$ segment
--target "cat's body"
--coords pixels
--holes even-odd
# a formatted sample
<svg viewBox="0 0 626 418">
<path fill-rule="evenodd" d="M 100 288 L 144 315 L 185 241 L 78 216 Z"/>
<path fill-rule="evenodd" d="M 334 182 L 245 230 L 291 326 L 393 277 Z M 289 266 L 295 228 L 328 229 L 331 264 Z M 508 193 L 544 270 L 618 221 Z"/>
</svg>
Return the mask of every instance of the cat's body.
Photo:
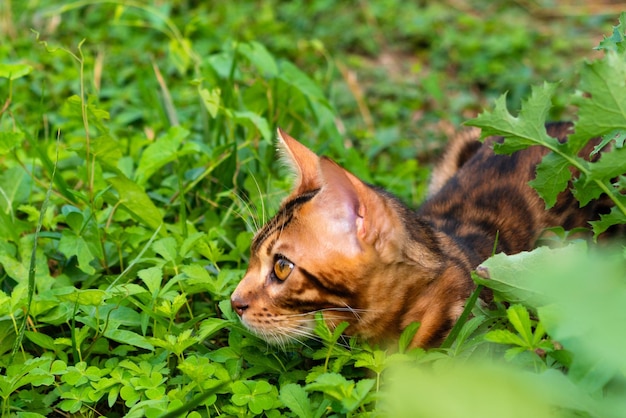
<svg viewBox="0 0 626 418">
<path fill-rule="evenodd" d="M 232 306 L 249 329 L 270 342 L 279 343 L 312 335 L 315 312 L 321 311 L 328 323 L 350 322 L 347 332 L 376 342 L 396 338 L 412 322 L 419 321 L 421 325 L 413 341 L 413 346 L 433 346 L 441 343 L 456 321 L 474 287 L 469 273 L 494 251 L 511 254 L 531 249 L 540 233 L 547 227 L 560 225 L 568 229 L 585 226 L 598 209 L 591 204 L 581 209 L 569 191 L 563 192 L 553 209 L 546 211 L 544 203 L 528 183 L 535 176 L 535 168 L 547 151 L 540 147 L 532 147 L 509 156 L 494 154 L 490 145 L 499 138 L 489 138 L 481 145 L 476 131 L 463 135 L 452 143 L 434 174 L 427 201 L 418 211 L 412 211 L 387 192 L 364 183 L 325 157 L 319 157 L 289 136 L 279 131 L 280 139 L 299 178 L 297 186 L 281 207 L 277 215 L 258 232 L 253 241 L 248 271 L 231 298 Z M 571 125 L 554 124 L 547 127 L 549 135 L 565 140 Z"/>
</svg>

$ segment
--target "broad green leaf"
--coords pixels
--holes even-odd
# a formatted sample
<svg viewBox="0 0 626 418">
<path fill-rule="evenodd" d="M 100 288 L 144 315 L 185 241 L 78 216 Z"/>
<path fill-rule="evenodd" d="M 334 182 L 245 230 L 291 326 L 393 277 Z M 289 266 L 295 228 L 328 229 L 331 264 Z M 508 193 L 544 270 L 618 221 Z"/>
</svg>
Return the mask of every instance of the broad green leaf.
<svg viewBox="0 0 626 418">
<path fill-rule="evenodd" d="M 274 78 L 278 73 L 278 67 L 273 57 L 265 47 L 263 44 L 255 41 L 250 42 L 239 45 L 238 51 L 248 59 L 252 65 L 254 65 L 262 74 L 266 78 Z"/>
<path fill-rule="evenodd" d="M 92 252 L 90 243 L 81 236 L 76 235 L 74 232 L 68 230 L 64 230 L 60 239 L 58 248 L 60 252 L 64 254 L 68 259 L 76 255 L 78 262 L 78 267 L 87 274 L 91 275 L 95 274 L 96 269 L 91 265 L 92 261 L 96 260 L 96 256 Z"/>
<path fill-rule="evenodd" d="M 335 112 L 324 94 L 315 82 L 312 81 L 308 76 L 292 63 L 283 60 L 280 64 L 280 69 L 279 78 L 301 94 L 309 103 L 319 123 L 320 127 L 336 130 L 335 123 Z"/>
<path fill-rule="evenodd" d="M 83 102 L 79 95 L 72 95 L 64 102 L 62 113 L 68 116 L 73 116 L 82 120 L 83 116 Z M 94 118 L 89 118 L 92 122 L 97 124 L 100 123 L 100 127 L 105 131 L 107 130 L 102 126 L 101 121 L 110 119 L 110 114 L 106 111 L 97 107 L 94 103 L 96 100 L 96 96 L 88 96 L 86 106 L 88 113 Z"/>
<path fill-rule="evenodd" d="M 481 284 L 493 290 L 494 296 L 497 300 L 505 300 L 511 303 L 523 303 L 527 305 L 535 306 L 536 301 L 541 300 L 541 295 L 538 290 L 529 285 L 525 279 L 526 275 L 531 274 L 533 269 L 530 261 L 525 263 L 523 259 L 536 260 L 536 255 L 530 252 L 522 252 L 515 255 L 517 262 L 512 262 L 507 254 L 501 253 L 497 254 L 486 261 L 481 266 L 481 276 L 472 275 L 472 277 L 477 284 Z"/>
<path fill-rule="evenodd" d="M 429 368 L 405 366 L 391 371 L 390 384 L 382 391 L 385 402 L 383 416 L 396 417 L 423 417 L 464 418 L 468 417 L 497 418 L 503 417 L 514 418 L 552 418 L 576 416 L 578 411 L 586 411 L 592 416 L 598 416 L 595 402 L 589 395 L 575 387 L 562 373 L 555 371 L 544 373 L 530 373 L 495 363 L 470 362 L 463 360 L 444 363 L 446 367 Z M 572 408 L 575 412 L 562 410 Z"/>
<path fill-rule="evenodd" d="M 70 288 L 66 290 L 70 292 L 62 293 L 58 292 L 58 299 L 87 306 L 100 306 L 109 295 L 103 290 L 97 289 L 72 289 Z"/>
<path fill-rule="evenodd" d="M 160 137 L 153 143 L 148 146 L 143 152 L 136 171 L 137 184 L 143 186 L 151 176 L 166 164 L 176 160 L 177 156 L 177 152 L 184 140 L 188 137 L 190 132 L 184 128 L 179 126 L 172 126 L 166 134 Z"/>
<path fill-rule="evenodd" d="M 509 292 L 518 300 L 538 310 L 539 318 L 549 335 L 573 353 L 573 362 L 587 362 L 593 358 L 604 358 L 611 370 L 626 372 L 626 360 L 623 354 L 626 350 L 626 334 L 615 332 L 615 324 L 626 323 L 626 312 L 622 308 L 626 303 L 626 283 L 624 279 L 623 259 L 618 252 L 608 247 L 601 253 L 590 253 L 582 242 L 558 249 L 540 248 L 530 253 L 524 253 L 512 256 L 496 256 L 482 264 L 489 269 L 491 279 L 509 284 Z"/>
<path fill-rule="evenodd" d="M 626 63 L 623 55 L 613 51 L 608 51 L 603 59 L 585 63 L 581 72 L 580 91 L 574 98 L 574 104 L 578 105 L 578 119 L 575 124 L 575 133 L 570 136 L 568 141 L 572 150 L 577 151 L 583 147 L 590 138 L 602 136 L 618 129 L 622 130 L 626 129 Z"/>
<path fill-rule="evenodd" d="M 126 208 L 131 215 L 144 223 L 153 229 L 159 229 L 163 222 L 163 217 L 159 210 L 141 187 L 126 177 L 121 174 L 107 180 L 117 191 L 119 195 L 120 202 L 124 208 Z"/>
<path fill-rule="evenodd" d="M 554 206 L 558 197 L 559 193 L 566 189 L 571 176 L 570 165 L 569 161 L 560 155 L 553 153 L 548 153 L 537 166 L 536 171 L 536 178 L 529 183 L 537 192 L 545 202 L 546 210 Z"/>
<path fill-rule="evenodd" d="M 19 204 L 27 202 L 33 190 L 33 183 L 32 178 L 25 169 L 20 166 L 12 166 L 14 167 L 7 168 L 0 172 L 0 210 L 4 210 L 5 213 L 9 213 L 13 207 L 17 207 Z"/>
<path fill-rule="evenodd" d="M 175 264 L 178 257 L 179 246 L 176 241 L 173 237 L 166 237 L 155 241 L 152 246 L 152 249 L 166 261 L 171 262 Z"/>
<path fill-rule="evenodd" d="M 150 351 L 154 350 L 154 346 L 148 341 L 148 339 L 134 332 L 126 330 L 117 329 L 113 330 L 109 330 L 105 331 L 104 336 L 119 343 L 126 344 L 145 349 Z"/>
<path fill-rule="evenodd" d="M 123 155 L 121 145 L 118 141 L 108 134 L 97 137 L 91 140 L 91 152 L 97 159 L 99 161 L 111 168 L 116 168 L 118 162 Z"/>
<path fill-rule="evenodd" d="M 74 231 L 78 232 L 82 230 L 84 218 L 82 211 L 76 207 L 71 205 L 65 205 L 61 208 L 61 212 L 63 215 L 65 221 L 70 228 Z"/>
<path fill-rule="evenodd" d="M 243 125 L 247 125 L 257 130 L 266 141 L 271 142 L 273 141 L 273 136 L 270 130 L 269 125 L 267 119 L 264 118 L 256 113 L 249 111 L 234 111 L 233 115 L 236 122 Z"/>
<path fill-rule="evenodd" d="M 9 276 L 10 277 L 18 282 L 27 283 L 28 277 L 28 269 L 23 263 L 18 261 L 15 257 L 8 254 L 0 247 L 0 264 Z"/>
<path fill-rule="evenodd" d="M 52 337 L 42 333 L 38 332 L 26 331 L 25 336 L 32 342 L 39 346 L 48 350 L 54 350 L 57 348 Z"/>
<path fill-rule="evenodd" d="M 23 77 L 31 73 L 33 69 L 32 65 L 22 64 L 16 64 L 0 63 L 0 78 L 7 78 L 13 80 Z"/>
<path fill-rule="evenodd" d="M 501 144 L 496 144 L 493 149 L 499 153 L 511 153 L 535 145 L 542 145 L 554 148 L 558 146 L 558 141 L 547 134 L 545 124 L 551 104 L 551 100 L 557 84 L 544 83 L 542 87 L 533 87 L 531 96 L 523 103 L 518 117 L 514 117 L 508 110 L 506 106 L 506 96 L 504 95 L 497 99 L 493 110 L 483 112 L 476 118 L 466 122 L 467 125 L 482 128 L 482 138 L 490 136 L 503 136 L 506 140 Z"/>
<path fill-rule="evenodd" d="M 282 386 L 280 392 L 280 399 L 296 416 L 304 418 L 315 418 L 311 402 L 304 388 L 297 384 L 292 383 Z"/>
<path fill-rule="evenodd" d="M 328 103 L 320 87 L 307 75 L 292 63 L 286 61 L 280 62 L 280 78 L 293 87 L 309 100 L 316 101 L 326 104 Z"/>
<path fill-rule="evenodd" d="M 207 318 L 200 323 L 200 327 L 198 331 L 198 337 L 200 340 L 204 340 L 210 337 L 220 330 L 230 325 L 232 322 L 219 318 Z"/>
</svg>

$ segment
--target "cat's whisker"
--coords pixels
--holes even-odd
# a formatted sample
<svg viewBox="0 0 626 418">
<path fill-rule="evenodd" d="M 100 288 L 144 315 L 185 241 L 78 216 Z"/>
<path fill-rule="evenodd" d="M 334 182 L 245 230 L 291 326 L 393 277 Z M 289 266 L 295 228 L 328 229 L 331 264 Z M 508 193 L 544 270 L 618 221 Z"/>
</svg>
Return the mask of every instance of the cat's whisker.
<svg viewBox="0 0 626 418">
<path fill-rule="evenodd" d="M 262 225 L 266 224 L 267 219 L 266 218 L 266 210 L 265 206 L 264 199 L 260 198 L 261 206 L 261 215 Z M 259 196 L 262 196 L 263 194 L 257 181 L 256 176 L 252 175 L 251 176 L 255 184 Z M 257 231 L 261 228 L 258 224 L 255 230 L 256 231 Z"/>
<path fill-rule="evenodd" d="M 238 193 L 231 189 L 231 191 L 235 197 L 236 197 L 240 204 L 244 208 L 247 213 L 245 217 L 246 213 L 238 211 L 234 211 L 244 222 L 251 231 L 255 233 L 260 229 L 260 225 L 258 221 L 259 215 L 253 211 L 252 207 L 253 207 L 252 203 L 247 200 Z M 264 219 L 262 221 L 264 224 Z"/>
</svg>

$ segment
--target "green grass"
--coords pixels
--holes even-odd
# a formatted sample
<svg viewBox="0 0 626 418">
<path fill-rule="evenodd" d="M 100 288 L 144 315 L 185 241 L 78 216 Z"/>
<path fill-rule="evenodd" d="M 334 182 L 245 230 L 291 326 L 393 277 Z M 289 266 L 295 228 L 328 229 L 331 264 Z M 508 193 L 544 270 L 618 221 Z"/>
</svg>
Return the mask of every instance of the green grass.
<svg viewBox="0 0 626 418">
<path fill-rule="evenodd" d="M 555 151 L 542 165 L 534 185 L 548 202 L 567 185 L 570 164 L 584 173 L 574 190 L 582 203 L 605 191 L 615 203 L 615 209 L 594 225 L 595 232 L 626 222 L 624 136 L 626 127 L 624 26 L 616 27 L 619 12 L 599 16 L 591 10 L 499 1 L 418 3 L 395 0 L 347 2 L 308 1 L 158 2 L 14 2 L 0 0 L 0 201 L 0 392 L 2 416 L 205 416 L 444 416 L 621 417 L 626 409 L 624 310 L 626 295 L 623 249 L 582 243 L 510 257 L 497 256 L 487 262 L 474 280 L 493 289 L 497 302 L 487 307 L 478 304 L 447 349 L 407 351 L 412 327 L 391 350 L 368 346 L 318 324 L 319 339 L 279 351 L 245 332 L 229 305 L 229 297 L 246 268 L 251 237 L 289 190 L 292 181 L 276 160 L 274 134 L 278 125 L 319 153 L 329 155 L 365 180 L 385 187 L 413 206 L 423 201 L 430 165 L 455 127 L 488 109 L 470 123 L 508 137 L 502 152 L 540 143 Z M 558 146 L 541 134 L 545 119 L 577 119 L 577 135 L 570 146 Z M 604 136 L 616 149 L 591 165 L 576 157 L 576 147 L 591 136 Z M 551 242 L 556 247 L 567 233 L 559 230 Z M 603 34 L 610 36 L 594 51 Z"/>
</svg>

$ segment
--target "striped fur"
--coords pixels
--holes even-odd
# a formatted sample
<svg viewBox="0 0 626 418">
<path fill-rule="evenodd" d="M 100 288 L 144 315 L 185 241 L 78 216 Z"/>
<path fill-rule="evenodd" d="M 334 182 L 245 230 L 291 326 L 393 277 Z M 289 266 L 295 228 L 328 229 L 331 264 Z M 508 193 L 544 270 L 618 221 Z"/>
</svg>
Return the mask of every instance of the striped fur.
<svg viewBox="0 0 626 418">
<path fill-rule="evenodd" d="M 279 131 L 280 141 L 298 177 L 296 187 L 275 216 L 256 235 L 252 243 L 249 268 L 231 298 L 232 305 L 246 327 L 271 343 L 281 344 L 313 336 L 314 314 L 320 311 L 331 327 L 344 320 L 350 323 L 347 332 L 377 342 L 396 338 L 410 322 L 419 321 L 421 325 L 413 341 L 414 346 L 430 347 L 440 344 L 456 321 L 473 289 L 470 272 L 490 255 L 498 233 L 497 251 L 511 254 L 531 249 L 539 235 L 547 227 L 561 225 L 568 229 L 584 226 L 597 215 L 598 205 L 589 205 L 581 210 L 569 191 L 562 193 L 553 209 L 546 211 L 544 203 L 527 183 L 534 177 L 535 167 L 546 151 L 536 146 L 508 156 L 494 154 L 490 147 L 499 138 L 489 138 L 483 146 L 477 141 L 478 131 L 461 134 L 452 143 L 434 174 L 427 201 L 417 212 L 410 209 L 384 190 L 366 184 L 325 157 L 319 157 L 283 132 Z M 550 136 L 564 140 L 571 129 L 570 124 L 554 124 L 547 127 Z M 291 271 L 285 278 L 284 267 Z"/>
</svg>

